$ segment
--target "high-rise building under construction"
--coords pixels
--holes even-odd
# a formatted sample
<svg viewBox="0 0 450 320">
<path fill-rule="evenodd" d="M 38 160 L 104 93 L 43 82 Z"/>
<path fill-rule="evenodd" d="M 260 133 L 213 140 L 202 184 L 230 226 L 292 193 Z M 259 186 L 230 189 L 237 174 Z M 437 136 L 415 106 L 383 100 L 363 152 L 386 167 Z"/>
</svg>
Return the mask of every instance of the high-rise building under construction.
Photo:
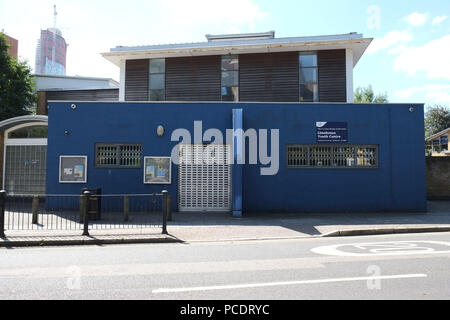
<svg viewBox="0 0 450 320">
<path fill-rule="evenodd" d="M 63 38 L 60 30 L 55 28 L 49 28 L 46 30 L 41 30 L 40 38 L 38 41 L 36 52 L 35 73 L 37 74 L 66 75 L 66 61 L 67 45 L 65 39 Z"/>
</svg>

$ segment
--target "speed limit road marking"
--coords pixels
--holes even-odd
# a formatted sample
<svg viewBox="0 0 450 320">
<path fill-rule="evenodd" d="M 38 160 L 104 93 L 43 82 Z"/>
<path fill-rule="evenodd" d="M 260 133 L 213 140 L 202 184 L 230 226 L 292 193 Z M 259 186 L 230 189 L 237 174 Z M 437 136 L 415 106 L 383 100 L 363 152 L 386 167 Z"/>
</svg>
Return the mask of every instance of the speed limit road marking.
<svg viewBox="0 0 450 320">
<path fill-rule="evenodd" d="M 396 241 L 392 242 L 375 242 L 365 243 L 343 244 L 324 246 L 313 248 L 312 252 L 323 255 L 340 256 L 381 256 L 404 255 L 450 253 L 450 243 L 441 241 Z"/>
</svg>

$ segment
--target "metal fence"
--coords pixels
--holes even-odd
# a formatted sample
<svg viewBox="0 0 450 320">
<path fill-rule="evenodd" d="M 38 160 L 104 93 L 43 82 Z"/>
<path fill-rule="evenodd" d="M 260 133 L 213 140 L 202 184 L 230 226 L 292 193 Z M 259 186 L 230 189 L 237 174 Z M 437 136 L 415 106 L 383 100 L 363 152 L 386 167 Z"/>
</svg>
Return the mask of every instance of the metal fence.
<svg viewBox="0 0 450 320">
<path fill-rule="evenodd" d="M 167 234 L 167 219 L 171 217 L 170 206 L 170 196 L 166 190 L 159 194 L 107 195 L 95 195 L 86 190 L 82 195 L 9 195 L 4 191 L 0 191 L 0 236 L 5 237 L 5 231 L 16 230 L 45 231 L 58 230 L 62 231 L 73 230 L 82 230 L 84 235 L 89 235 L 89 230 L 161 228 L 163 234 Z"/>
</svg>

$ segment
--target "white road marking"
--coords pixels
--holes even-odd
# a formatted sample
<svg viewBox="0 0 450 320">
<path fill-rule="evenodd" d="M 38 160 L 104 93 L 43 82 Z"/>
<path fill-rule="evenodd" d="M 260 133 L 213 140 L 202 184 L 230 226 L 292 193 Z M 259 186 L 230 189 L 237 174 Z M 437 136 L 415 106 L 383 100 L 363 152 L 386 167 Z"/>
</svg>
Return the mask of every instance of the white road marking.
<svg viewBox="0 0 450 320">
<path fill-rule="evenodd" d="M 443 249 L 450 249 L 450 243 L 442 241 L 395 241 L 393 242 L 382 242 L 360 243 L 341 244 L 318 247 L 312 249 L 311 251 L 318 254 L 336 256 L 358 257 L 379 256 L 410 255 L 425 254 L 435 254 L 450 253 L 450 250 L 441 250 Z M 356 249 L 363 252 L 351 252 L 345 251 L 344 247 Z M 440 250 L 436 250 L 437 247 Z"/>
<path fill-rule="evenodd" d="M 264 287 L 285 286 L 292 285 L 315 284 L 326 283 L 347 282 L 356 281 L 379 280 L 397 279 L 418 278 L 423 278 L 428 276 L 425 274 L 405 274 L 403 275 L 379 276 L 353 277 L 349 278 L 322 279 L 314 280 L 289 281 L 285 282 L 258 283 L 248 284 L 229 285 L 213 286 L 196 287 L 176 288 L 163 288 L 152 290 L 152 294 L 167 293 L 178 293 L 182 292 L 203 291 L 221 290 L 238 289 L 253 288 Z"/>
</svg>

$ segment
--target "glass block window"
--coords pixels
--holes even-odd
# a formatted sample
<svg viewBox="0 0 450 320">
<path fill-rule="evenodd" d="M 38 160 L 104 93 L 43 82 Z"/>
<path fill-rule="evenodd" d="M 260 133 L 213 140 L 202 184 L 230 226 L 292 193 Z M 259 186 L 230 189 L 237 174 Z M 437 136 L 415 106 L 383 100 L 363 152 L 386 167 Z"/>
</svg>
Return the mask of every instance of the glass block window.
<svg viewBox="0 0 450 320">
<path fill-rule="evenodd" d="M 287 167 L 290 168 L 378 168 L 378 146 L 372 145 L 329 145 L 287 145 Z"/>
<path fill-rule="evenodd" d="M 95 159 L 97 167 L 116 168 L 140 168 L 142 161 L 142 146 L 139 144 L 111 144 L 99 143 L 95 145 Z"/>
<path fill-rule="evenodd" d="M 163 58 L 161 59 L 150 59 L 149 68 L 149 101 L 165 101 L 165 59 Z"/>
<path fill-rule="evenodd" d="M 236 102 L 239 101 L 239 61 L 238 56 L 229 55 L 231 56 L 223 56 L 221 64 L 221 91 L 222 101 L 232 101 Z"/>
<path fill-rule="evenodd" d="M 318 85 L 318 70 L 317 53 L 313 52 L 299 52 L 299 68 L 300 102 L 319 102 Z"/>
</svg>

